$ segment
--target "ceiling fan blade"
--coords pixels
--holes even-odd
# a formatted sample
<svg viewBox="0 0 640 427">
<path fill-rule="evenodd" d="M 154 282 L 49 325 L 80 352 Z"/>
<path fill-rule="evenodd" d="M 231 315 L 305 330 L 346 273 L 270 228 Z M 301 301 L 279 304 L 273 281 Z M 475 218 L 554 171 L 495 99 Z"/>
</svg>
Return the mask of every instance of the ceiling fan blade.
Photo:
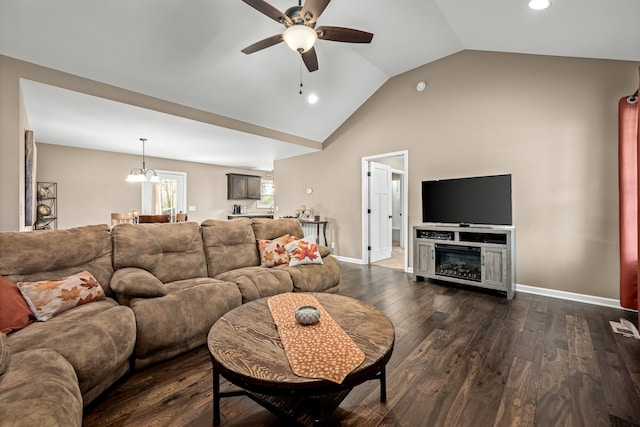
<svg viewBox="0 0 640 427">
<path fill-rule="evenodd" d="M 287 25 L 291 25 L 292 23 L 291 19 L 276 8 L 270 4 L 263 0 L 242 0 L 244 2 L 265 15 L 280 23 Z"/>
<path fill-rule="evenodd" d="M 371 43 L 374 34 L 365 31 L 348 28 L 328 26 L 323 26 L 316 28 L 316 30 L 319 39 L 341 42 L 356 43 Z"/>
<path fill-rule="evenodd" d="M 315 48 L 312 47 L 311 49 L 306 52 L 302 53 L 302 58 L 305 65 L 309 72 L 312 72 L 318 70 L 318 62 L 316 53 Z"/>
<path fill-rule="evenodd" d="M 302 9 L 300 15 L 304 18 L 305 23 L 310 24 L 315 22 L 323 12 L 331 0 L 307 0 L 304 5 Z"/>
<path fill-rule="evenodd" d="M 244 54 L 250 54 L 266 48 L 270 47 L 283 41 L 282 34 L 279 34 L 272 36 L 259 41 L 241 50 Z"/>
</svg>

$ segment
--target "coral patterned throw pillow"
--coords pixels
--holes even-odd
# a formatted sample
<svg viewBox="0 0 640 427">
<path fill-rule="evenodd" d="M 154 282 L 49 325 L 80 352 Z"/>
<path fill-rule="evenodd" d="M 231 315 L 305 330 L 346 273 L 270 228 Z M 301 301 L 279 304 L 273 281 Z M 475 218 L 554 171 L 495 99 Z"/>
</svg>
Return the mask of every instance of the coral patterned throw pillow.
<svg viewBox="0 0 640 427">
<path fill-rule="evenodd" d="M 292 266 L 308 264 L 323 264 L 322 258 L 320 255 L 317 244 L 313 243 L 314 238 L 306 238 L 288 243 L 285 247 L 290 258 L 289 265 Z"/>
</svg>

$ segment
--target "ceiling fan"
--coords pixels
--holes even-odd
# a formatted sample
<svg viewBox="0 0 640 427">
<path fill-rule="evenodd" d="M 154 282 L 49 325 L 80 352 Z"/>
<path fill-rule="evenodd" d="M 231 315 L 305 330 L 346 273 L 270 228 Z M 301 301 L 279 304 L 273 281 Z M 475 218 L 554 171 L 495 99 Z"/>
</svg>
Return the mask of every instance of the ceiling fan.
<svg viewBox="0 0 640 427">
<path fill-rule="evenodd" d="M 292 6 L 283 13 L 273 6 L 263 0 L 242 0 L 246 3 L 265 15 L 282 24 L 286 27 L 284 32 L 259 41 L 243 49 L 243 53 L 250 54 L 274 45 L 283 41 L 293 50 L 299 52 L 307 69 L 311 72 L 318 70 L 318 61 L 314 46 L 317 39 L 351 43 L 370 43 L 373 37 L 372 33 L 350 28 L 327 26 L 316 27 L 316 22 L 331 0 L 306 0 L 303 7 L 300 0 L 297 6 Z"/>
</svg>

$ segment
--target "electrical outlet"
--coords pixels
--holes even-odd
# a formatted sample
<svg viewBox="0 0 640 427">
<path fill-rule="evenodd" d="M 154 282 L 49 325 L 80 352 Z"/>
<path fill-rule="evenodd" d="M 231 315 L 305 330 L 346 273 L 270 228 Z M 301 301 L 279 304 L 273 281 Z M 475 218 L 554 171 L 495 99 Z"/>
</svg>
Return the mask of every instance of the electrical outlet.
<svg viewBox="0 0 640 427">
<path fill-rule="evenodd" d="M 193 212 L 196 211 L 196 206 L 190 205 L 189 207 L 188 205 L 188 210 L 189 212 Z"/>
</svg>

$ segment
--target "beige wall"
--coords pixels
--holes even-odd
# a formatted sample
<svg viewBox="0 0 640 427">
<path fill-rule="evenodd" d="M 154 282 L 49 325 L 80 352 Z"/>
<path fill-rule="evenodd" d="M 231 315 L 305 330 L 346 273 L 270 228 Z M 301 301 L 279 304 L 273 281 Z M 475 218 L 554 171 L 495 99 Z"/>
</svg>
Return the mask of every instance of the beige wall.
<svg viewBox="0 0 640 427">
<path fill-rule="evenodd" d="M 24 224 L 24 212 L 22 208 L 24 201 L 24 129 L 25 123 L 21 108 L 18 73 L 11 61 L 6 61 L 6 57 L 0 56 L 0 203 L 0 230 L 19 230 L 19 224 Z"/>
<path fill-rule="evenodd" d="M 58 228 L 66 228 L 89 224 L 110 223 L 110 213 L 115 212 L 130 212 L 134 209 L 141 209 L 141 185 L 137 183 L 129 183 L 125 181 L 130 169 L 141 165 L 141 157 L 138 156 L 38 143 L 38 181 L 57 182 L 58 196 Z M 187 204 L 197 207 L 195 212 L 188 212 L 189 221 L 201 222 L 211 218 L 226 219 L 234 203 L 239 203 L 251 210 L 255 210 L 255 201 L 227 200 L 227 180 L 226 173 L 232 172 L 250 174 L 257 174 L 253 171 L 148 157 L 145 162 L 149 168 L 187 173 Z"/>
<path fill-rule="evenodd" d="M 22 229 L 24 222 L 23 210 L 24 198 L 24 132 L 27 121 L 20 107 L 20 78 L 31 80 L 79 92 L 199 121 L 287 142 L 315 148 L 322 148 L 318 142 L 254 125 L 137 93 L 5 56 L 0 54 L 0 231 Z M 33 130 L 37 142 L 38 138 L 37 129 Z"/>
<path fill-rule="evenodd" d="M 274 164 L 280 214 L 290 213 L 301 203 L 312 206 L 331 221 L 329 233 L 336 246 L 336 255 L 361 259 L 361 157 L 383 153 L 409 150 L 409 226 L 421 223 L 421 180 L 507 173 L 513 174 L 513 217 L 517 232 L 517 283 L 611 298 L 618 297 L 617 100 L 637 89 L 638 63 L 468 51 L 463 51 L 391 79 L 328 140 L 322 152 L 278 161 Z M 423 92 L 417 92 L 415 86 L 420 80 L 429 83 Z M 313 186 L 314 192 L 308 196 L 304 190 Z"/>
</svg>

